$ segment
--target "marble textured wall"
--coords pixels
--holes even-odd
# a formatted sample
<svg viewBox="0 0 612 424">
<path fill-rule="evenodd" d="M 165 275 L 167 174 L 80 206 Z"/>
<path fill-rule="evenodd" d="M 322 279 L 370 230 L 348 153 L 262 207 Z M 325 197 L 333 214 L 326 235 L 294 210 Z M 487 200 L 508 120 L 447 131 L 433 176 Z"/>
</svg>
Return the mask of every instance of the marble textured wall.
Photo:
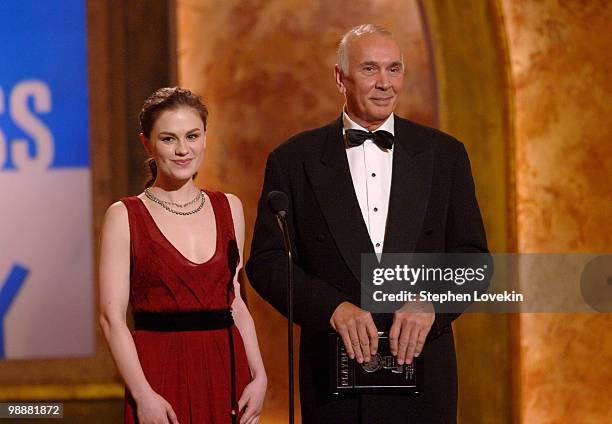
<svg viewBox="0 0 612 424">
<path fill-rule="evenodd" d="M 612 130 L 610 125 L 612 85 L 612 38 L 607 36 L 612 18 L 612 7 L 607 1 L 503 0 L 515 96 L 515 113 L 518 247 L 523 252 L 603 252 L 612 250 Z M 609 336 L 612 314 L 528 314 L 520 316 L 520 414 L 524 423 L 608 423 L 612 413 L 608 386 L 612 380 L 612 340 Z"/>
<path fill-rule="evenodd" d="M 197 182 L 203 186 L 237 194 L 244 203 L 247 232 L 247 255 L 267 154 L 288 137 L 302 130 L 319 126 L 334 119 L 340 114 L 343 100 L 336 89 L 333 78 L 336 45 L 344 32 L 356 25 L 368 22 L 380 24 L 391 30 L 399 41 L 404 52 L 407 74 L 399 114 L 432 126 L 435 120 L 435 96 L 432 69 L 415 0 L 338 1 L 262 0 L 193 1 L 177 0 L 178 83 L 203 95 L 211 111 L 206 158 Z M 286 422 L 287 401 L 285 320 L 251 290 L 247 288 L 250 309 L 254 317 L 269 377 L 269 389 L 263 423 Z"/>
</svg>

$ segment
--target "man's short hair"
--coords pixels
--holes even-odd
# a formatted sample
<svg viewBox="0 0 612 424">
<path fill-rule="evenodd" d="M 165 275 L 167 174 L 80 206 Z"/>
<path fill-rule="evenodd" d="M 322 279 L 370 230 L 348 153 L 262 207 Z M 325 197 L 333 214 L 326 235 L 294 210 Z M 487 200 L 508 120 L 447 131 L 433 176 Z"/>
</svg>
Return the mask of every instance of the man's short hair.
<svg viewBox="0 0 612 424">
<path fill-rule="evenodd" d="M 353 39 L 364 34 L 382 34 L 391 37 L 391 32 L 381 26 L 373 24 L 363 24 L 353 28 L 343 36 L 338 46 L 337 55 L 338 64 L 343 74 L 347 73 L 349 69 L 348 47 Z M 403 61 L 403 54 L 402 56 L 402 63 Z"/>
</svg>

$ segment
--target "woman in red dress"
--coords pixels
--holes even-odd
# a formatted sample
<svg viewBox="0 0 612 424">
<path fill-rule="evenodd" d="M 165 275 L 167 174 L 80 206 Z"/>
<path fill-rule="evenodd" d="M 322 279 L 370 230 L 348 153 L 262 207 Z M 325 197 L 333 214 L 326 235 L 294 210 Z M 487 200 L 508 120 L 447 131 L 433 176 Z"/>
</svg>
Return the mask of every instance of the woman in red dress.
<svg viewBox="0 0 612 424">
<path fill-rule="evenodd" d="M 231 423 L 254 424 L 259 422 L 267 384 L 267 379 L 257 341 L 253 320 L 240 294 L 237 276 L 243 262 L 244 220 L 241 201 L 233 195 L 201 190 L 193 181 L 202 160 L 206 145 L 206 127 L 208 111 L 199 98 L 187 90 L 175 87 L 160 89 L 147 99 L 140 114 L 141 130 L 140 139 L 149 155 L 152 178 L 141 195 L 124 198 L 110 206 L 105 216 L 101 236 L 99 268 L 100 306 L 100 322 L 111 352 L 126 386 L 125 423 Z M 132 308 L 135 329 L 131 333 L 126 324 L 128 303 Z"/>
</svg>

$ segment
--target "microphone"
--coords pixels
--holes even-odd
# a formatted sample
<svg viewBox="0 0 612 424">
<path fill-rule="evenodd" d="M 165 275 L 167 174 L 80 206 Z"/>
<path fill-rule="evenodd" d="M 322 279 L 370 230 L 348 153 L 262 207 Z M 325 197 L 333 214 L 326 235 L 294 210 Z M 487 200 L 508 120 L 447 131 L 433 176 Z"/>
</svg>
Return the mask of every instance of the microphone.
<svg viewBox="0 0 612 424">
<path fill-rule="evenodd" d="M 279 191 L 271 191 L 267 197 L 267 202 L 270 209 L 275 215 L 279 215 L 285 217 L 287 212 L 288 206 L 288 199 L 287 195 L 283 192 Z"/>
<path fill-rule="evenodd" d="M 276 216 L 277 223 L 283 236 L 284 246 L 288 255 L 291 256 L 291 245 L 289 231 L 286 219 L 289 202 L 288 197 L 284 192 L 278 191 L 271 191 L 267 196 L 267 202 L 270 209 Z"/>
<path fill-rule="evenodd" d="M 294 424 L 294 374 L 293 329 L 293 274 L 291 244 L 289 230 L 286 218 L 289 205 L 288 195 L 280 191 L 271 191 L 267 196 L 268 207 L 275 216 L 280 230 L 282 234 L 287 261 L 287 313 L 288 323 L 287 327 L 288 341 L 288 373 L 289 415 L 289 424 Z"/>
</svg>

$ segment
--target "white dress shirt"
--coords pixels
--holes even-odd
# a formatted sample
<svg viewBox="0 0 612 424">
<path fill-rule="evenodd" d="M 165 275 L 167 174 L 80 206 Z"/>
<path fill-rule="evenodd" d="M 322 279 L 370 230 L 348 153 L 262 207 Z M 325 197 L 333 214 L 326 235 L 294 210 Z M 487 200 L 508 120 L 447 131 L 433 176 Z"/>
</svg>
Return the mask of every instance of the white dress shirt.
<svg viewBox="0 0 612 424">
<path fill-rule="evenodd" d="M 379 148 L 371 139 L 367 139 L 362 145 L 348 148 L 346 150 L 352 181 L 364 221 L 376 253 L 382 253 L 383 249 L 392 175 L 393 148 L 387 150 Z M 343 111 L 343 135 L 347 129 L 367 130 L 351 120 L 347 114 Z M 392 113 L 387 119 L 377 130 L 384 130 L 394 134 L 394 117 Z"/>
</svg>

